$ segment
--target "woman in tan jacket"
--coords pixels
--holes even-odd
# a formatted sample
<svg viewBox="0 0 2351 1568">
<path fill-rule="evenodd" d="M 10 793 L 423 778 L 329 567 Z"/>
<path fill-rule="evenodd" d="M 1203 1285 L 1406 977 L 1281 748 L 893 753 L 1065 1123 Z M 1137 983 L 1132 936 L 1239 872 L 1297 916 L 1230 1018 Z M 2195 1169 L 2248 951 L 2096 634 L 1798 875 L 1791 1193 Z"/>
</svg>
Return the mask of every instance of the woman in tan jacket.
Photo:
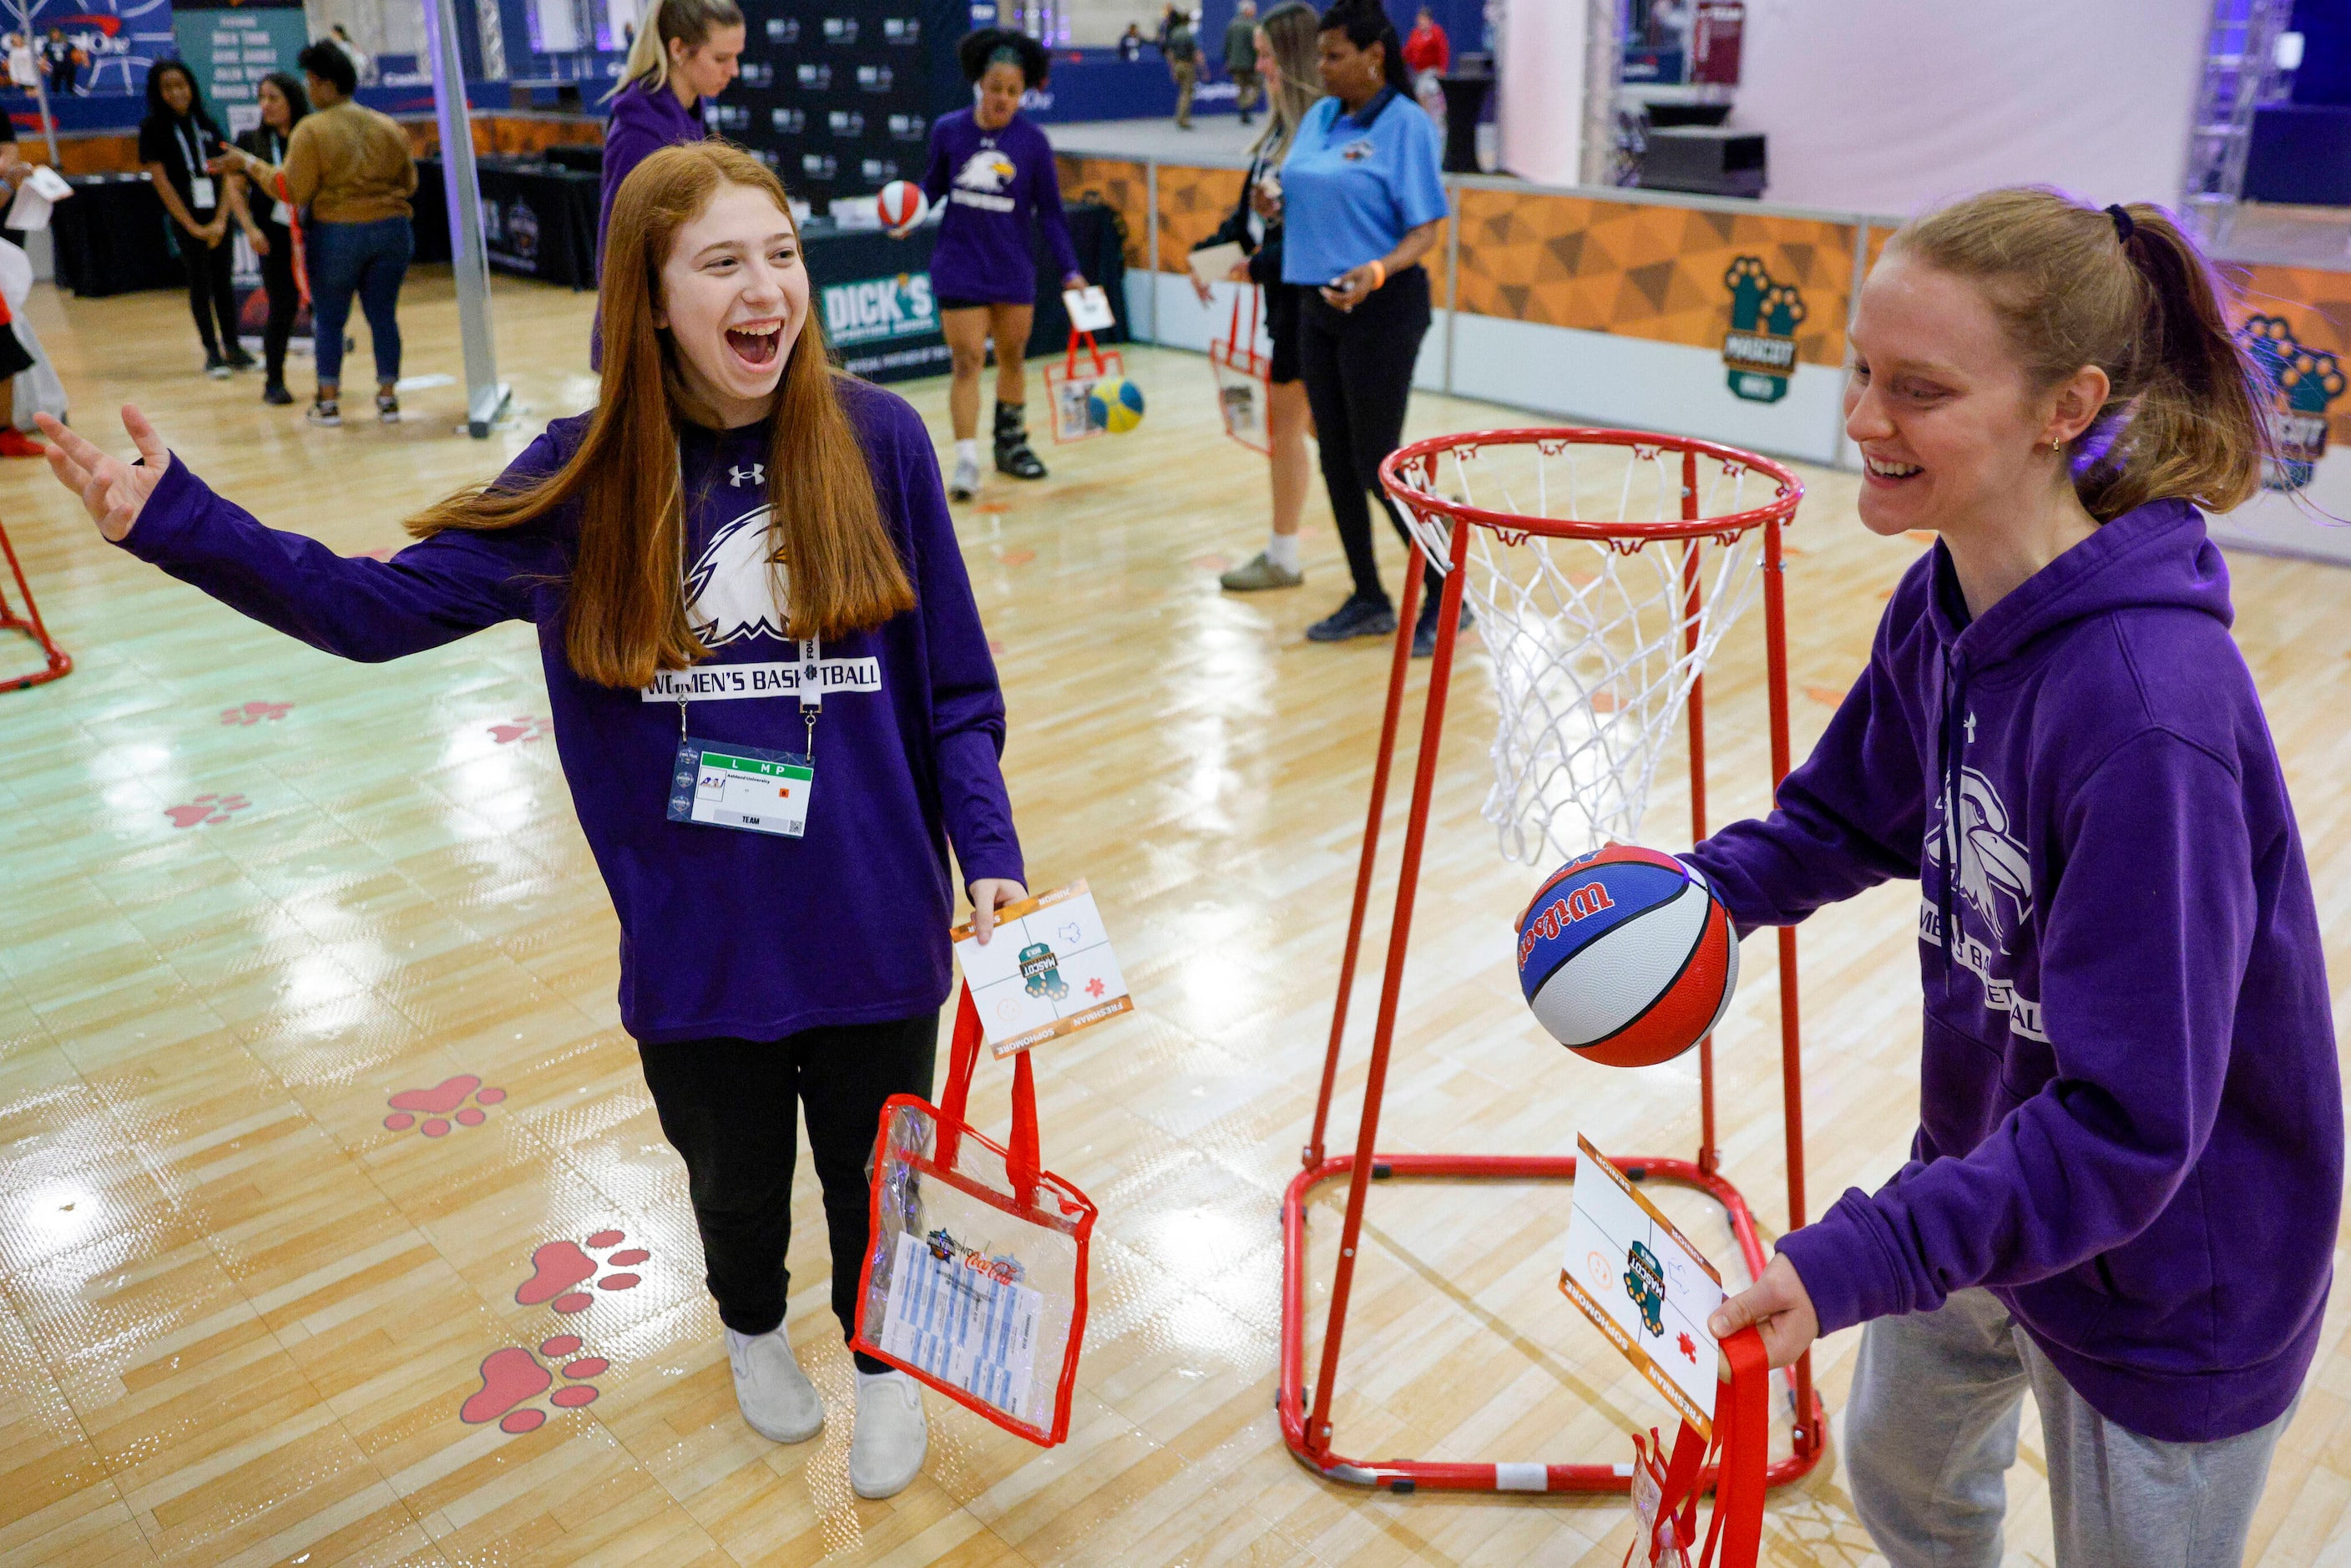
<svg viewBox="0 0 2351 1568">
<path fill-rule="evenodd" d="M 309 208 L 306 255 L 311 290 L 319 392 L 307 417 L 312 424 L 339 426 L 341 359 L 346 322 L 355 295 L 371 328 L 378 387 L 376 405 L 380 421 L 395 423 L 402 345 L 395 312 L 400 286 L 413 252 L 412 202 L 418 176 L 404 132 L 388 117 L 354 102 L 355 71 L 348 56 L 329 41 L 310 45 L 298 55 L 314 110 L 293 129 L 282 166 L 274 166 L 242 150 L 227 152 L 216 165 L 277 193 L 281 175 L 289 204 Z"/>
</svg>

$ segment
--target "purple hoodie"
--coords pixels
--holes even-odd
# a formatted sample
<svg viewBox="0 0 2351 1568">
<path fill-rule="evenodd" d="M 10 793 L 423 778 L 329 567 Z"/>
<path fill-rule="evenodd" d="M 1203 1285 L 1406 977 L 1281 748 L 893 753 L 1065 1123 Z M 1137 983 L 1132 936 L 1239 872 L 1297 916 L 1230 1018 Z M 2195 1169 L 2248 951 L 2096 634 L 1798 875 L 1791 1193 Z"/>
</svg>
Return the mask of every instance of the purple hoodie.
<svg viewBox="0 0 2351 1568">
<path fill-rule="evenodd" d="M 626 85 L 615 95 L 604 138 L 600 206 L 596 232 L 595 252 L 600 274 L 602 245 L 616 193 L 629 173 L 650 154 L 666 146 L 703 140 L 707 135 L 699 100 L 689 110 L 667 86 L 652 87 L 641 81 Z"/>
<path fill-rule="evenodd" d="M 1870 664 L 1768 819 L 1735 823 L 1692 851 L 1741 927 L 1786 924 L 1888 878 L 1918 876 L 1925 1001 L 1921 1119 L 1909 1162 L 1875 1196 L 1850 1189 L 1817 1221 L 1782 1239 L 1827 1333 L 1886 1314 L 1934 1310 L 1956 1289 L 1989 1286 L 2078 1392 L 2110 1420 L 2161 1441 L 2218 1440 L 2263 1426 L 2288 1408 L 2313 1358 L 2328 1290 L 2343 1178 L 2344 1127 L 2328 990 L 2311 887 L 2292 808 L 2252 679 L 2231 635 L 2227 570 L 2193 507 L 2166 500 L 2112 519 L 1971 622 L 1940 543 L 1908 570 L 1880 622 Z M 1959 824 L 1956 880 L 1944 828 Z"/>
<path fill-rule="evenodd" d="M 925 427 L 906 402 L 881 389 L 846 380 L 837 384 L 865 449 L 883 515 L 914 585 L 918 605 L 878 628 L 822 643 L 820 657 L 879 674 L 864 690 L 828 686 L 816 730 L 816 783 L 802 839 L 666 821 L 680 719 L 675 702 L 582 682 L 566 662 L 561 580 L 576 549 L 575 517 L 501 532 L 444 532 L 407 547 L 389 561 L 341 558 L 309 538 L 271 530 L 213 492 L 175 456 L 123 547 L 245 613 L 329 653 L 373 663 L 431 648 L 508 619 L 536 622 L 560 758 L 580 821 L 622 924 L 620 1006 L 624 1028 L 640 1041 L 723 1036 L 768 1041 L 810 1027 L 904 1019 L 939 1008 L 949 993 L 950 840 L 966 880 L 1023 877 L 999 761 L 1006 712 Z M 782 639 L 764 569 L 766 427 L 716 433 L 690 425 L 681 431 L 688 507 L 689 617 L 713 656 L 687 674 L 715 694 L 689 705 L 695 737 L 801 753 L 807 736 L 796 692 L 741 690 L 798 665 L 798 644 Z M 590 415 L 556 421 L 506 471 L 514 482 L 557 469 L 584 435 Z"/>
<path fill-rule="evenodd" d="M 1062 278 L 1080 271 L 1063 208 L 1052 148 L 1043 131 L 1019 112 L 999 131 L 979 129 L 973 110 L 967 109 L 939 117 L 931 131 L 929 163 L 921 184 L 932 203 L 946 203 L 930 267 L 933 292 L 944 301 L 1031 303 L 1035 296 L 1037 270 L 1031 249 L 1032 217 L 1040 225 Z"/>
</svg>

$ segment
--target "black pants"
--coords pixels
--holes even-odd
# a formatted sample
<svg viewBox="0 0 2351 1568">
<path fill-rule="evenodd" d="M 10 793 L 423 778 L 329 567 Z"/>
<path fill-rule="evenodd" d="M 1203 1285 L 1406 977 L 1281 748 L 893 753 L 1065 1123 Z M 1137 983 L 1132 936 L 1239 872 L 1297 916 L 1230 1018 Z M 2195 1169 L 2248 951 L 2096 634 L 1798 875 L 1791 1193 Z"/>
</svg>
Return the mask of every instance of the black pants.
<svg viewBox="0 0 2351 1568">
<path fill-rule="evenodd" d="M 287 226 L 267 222 L 260 225 L 270 248 L 260 259 L 262 281 L 269 307 L 265 331 L 265 360 L 269 385 L 283 385 L 287 350 L 299 309 L 299 294 L 295 275 L 292 234 Z"/>
<path fill-rule="evenodd" d="M 893 1093 L 931 1094 L 938 1025 L 935 1013 L 897 1021 L 810 1030 L 770 1043 L 719 1039 L 639 1046 L 644 1074 L 665 1136 L 684 1159 L 705 1261 L 707 1284 L 725 1326 L 748 1336 L 772 1332 L 785 1318 L 792 1180 L 797 1151 L 795 1101 L 805 1116 L 821 1192 L 832 1259 L 831 1302 L 846 1338 L 852 1334 L 870 1214 L 867 1174 L 884 1101 Z M 887 1371 L 886 1364 L 860 1354 L 856 1363 L 866 1372 Z"/>
<path fill-rule="evenodd" d="M 1299 340 L 1300 369 L 1316 425 L 1322 467 L 1335 522 L 1353 580 L 1354 597 L 1384 604 L 1389 601 L 1379 579 L 1367 495 L 1377 495 L 1397 533 L 1411 549 L 1411 535 L 1377 478 L 1379 465 L 1400 444 L 1415 363 L 1431 319 L 1429 283 L 1425 269 L 1416 265 L 1389 277 L 1384 287 L 1349 313 L 1332 308 L 1314 288 L 1302 287 Z M 1437 575 L 1431 567 L 1424 577 L 1430 595 L 1437 591 Z"/>
<path fill-rule="evenodd" d="M 207 247 L 201 239 L 182 230 L 175 236 L 186 269 L 191 309 L 201 339 L 208 355 L 232 354 L 237 348 L 235 308 L 232 287 L 233 248 L 225 237 L 220 245 Z"/>
</svg>

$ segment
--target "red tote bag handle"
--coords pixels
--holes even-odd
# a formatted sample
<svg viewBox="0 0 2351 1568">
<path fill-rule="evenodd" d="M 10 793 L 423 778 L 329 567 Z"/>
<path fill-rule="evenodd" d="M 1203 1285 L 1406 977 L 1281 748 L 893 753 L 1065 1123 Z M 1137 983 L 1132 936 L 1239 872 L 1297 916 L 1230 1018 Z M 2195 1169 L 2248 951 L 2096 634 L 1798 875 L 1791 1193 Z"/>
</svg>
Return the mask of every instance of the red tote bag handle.
<svg viewBox="0 0 2351 1568">
<path fill-rule="evenodd" d="M 983 1033 L 977 1006 L 967 981 L 961 988 L 951 1047 L 949 1076 L 941 1106 L 938 1160 L 945 1167 L 954 1166 L 962 1129 L 967 1125 L 969 1092 L 978 1061 Z M 1029 1052 L 1023 1050 L 1016 1058 L 1012 1099 L 1013 1113 L 1008 1168 L 1021 1204 L 1033 1207 L 1041 1166 L 1035 1094 Z"/>
<path fill-rule="evenodd" d="M 1643 1563 L 1687 1562 L 1687 1548 L 1697 1542 L 1697 1518 L 1703 1466 L 1708 1458 L 1716 1459 L 1715 1502 L 1698 1568 L 1758 1568 L 1769 1441 L 1769 1360 L 1759 1333 L 1750 1326 L 1719 1343 L 1729 1375 L 1719 1385 L 1712 1442 L 1704 1441 L 1688 1423 L 1682 1423 L 1667 1460 L 1661 1439 L 1654 1449 L 1660 1476 L 1658 1511 L 1646 1541 L 1637 1537 L 1625 1553 L 1628 1568 L 1637 1554 Z M 1659 1540 L 1669 1526 L 1677 1549 L 1666 1553 Z M 1652 1461 L 1636 1437 L 1635 1448 L 1645 1465 Z"/>
<path fill-rule="evenodd" d="M 298 213 L 288 197 L 285 176 L 281 168 L 275 180 L 277 199 L 285 210 L 292 249 L 291 261 L 299 299 L 304 304 L 309 304 L 311 299 L 304 247 L 303 230 Z"/>
<path fill-rule="evenodd" d="M 1092 334 L 1071 327 L 1065 360 L 1064 376 L 1074 376 L 1077 372 L 1078 350 L 1081 340 L 1091 358 L 1092 373 L 1099 378 L 1105 371 L 1105 361 Z"/>
</svg>

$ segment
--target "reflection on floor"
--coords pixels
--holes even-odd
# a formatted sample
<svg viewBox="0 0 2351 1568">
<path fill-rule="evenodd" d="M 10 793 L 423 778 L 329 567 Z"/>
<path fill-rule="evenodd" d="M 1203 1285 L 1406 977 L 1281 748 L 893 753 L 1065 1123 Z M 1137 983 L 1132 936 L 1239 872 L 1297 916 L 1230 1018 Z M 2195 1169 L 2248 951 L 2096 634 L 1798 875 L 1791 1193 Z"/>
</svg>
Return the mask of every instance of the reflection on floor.
<svg viewBox="0 0 2351 1568">
<path fill-rule="evenodd" d="M 1135 434 L 1044 451 L 1050 481 L 991 483 L 958 521 L 1013 713 L 1008 769 L 1037 884 L 1092 880 L 1140 1010 L 1039 1053 L 1045 1157 L 1101 1204 L 1091 1328 L 1070 1444 L 1042 1452 L 936 1398 L 925 1474 L 884 1503 L 850 1495 L 851 1367 L 828 1310 L 825 1234 L 810 1173 L 798 1186 L 789 1329 L 829 1406 L 820 1437 L 781 1448 L 738 1419 L 684 1186 L 615 1015 L 615 926 L 559 777 L 530 633 L 508 626 L 388 667 L 342 664 L 252 624 L 105 546 L 33 464 L 0 470 L 0 509 L 78 672 L 0 706 L 0 1562 L 1148 1564 L 1618 1563 L 1631 1534 L 1623 1501 L 1371 1496 L 1313 1479 L 1283 1451 L 1273 1412 L 1280 1197 L 1304 1142 L 1358 844 L 1387 652 L 1302 641 L 1345 580 L 1325 513 L 1310 513 L 1304 590 L 1229 597 L 1214 574 L 1259 547 L 1263 465 L 1220 436 L 1198 358 L 1138 350 L 1128 360 L 1152 413 Z M 1528 1184 L 1385 1184 L 1372 1199 L 1337 1413 L 1343 1447 L 1364 1456 L 1615 1460 L 1664 1410 L 1557 1293 L 1567 1191 Z M 403 511 L 496 468 L 548 417 L 583 406 L 587 298 L 498 281 L 502 363 L 529 413 L 487 444 L 456 438 L 457 390 L 419 392 L 404 424 L 318 431 L 260 403 L 255 381 L 205 382 L 176 295 L 34 305 L 89 434 L 112 439 L 112 404 L 134 398 L 212 483 L 349 554 L 398 546 Z M 1563 1061 L 1516 998 L 1508 923 L 1531 885 L 1479 821 L 1491 696 L 1474 648 L 1458 682 L 1383 1145 L 1429 1150 L 1687 1152 L 1698 1137 L 1692 1068 L 1616 1073 Z M 1894 885 L 1818 917 L 1802 936 L 1813 1201 L 1896 1168 L 1916 1109 L 1913 894 Z M 2297 794 L 2340 974 L 2351 974 L 2343 578 L 2325 568 L 2239 559 L 2240 626 Z M 1800 749 L 1862 666 L 1883 597 L 1919 546 L 1860 532 L 1847 477 L 1813 474 L 1789 573 Z M 2255 1561 L 2307 1565 L 2351 1553 L 2351 1374 L 2339 1309 L 2259 1516 Z M 1758 943 L 1720 1041 L 1726 1164 L 1770 1228 L 1783 1223 L 1772 955 Z M 1757 624 L 1750 614 L 1709 678 L 1715 811 L 1764 805 Z M 1780 1565 L 1875 1562 L 1833 1463 L 1772 1499 L 1767 1560 Z M 413 372 L 458 371 L 447 275 L 422 274 L 404 304 Z M 2050 1561 L 2039 1447 L 2030 1424 L 2012 1492 L 2011 1562 Z M 1421 397 L 1415 433 L 1511 422 L 1508 412 Z M 1342 1183 L 1313 1207 L 1317 1279 L 1329 1281 Z M 1856 1335 L 1821 1347 L 1822 1387 L 1841 1406 Z M 1661 784 L 1648 837 L 1681 843 L 1687 803 Z M 1363 1018 L 1341 1083 L 1343 1148 L 1361 1088 Z M 1707 1205 L 1672 1200 L 1703 1246 L 1732 1256 Z M 1008 1079 L 991 1064 L 976 1102 L 1000 1117 Z M 943 429 L 943 383 L 909 393 Z"/>
</svg>

